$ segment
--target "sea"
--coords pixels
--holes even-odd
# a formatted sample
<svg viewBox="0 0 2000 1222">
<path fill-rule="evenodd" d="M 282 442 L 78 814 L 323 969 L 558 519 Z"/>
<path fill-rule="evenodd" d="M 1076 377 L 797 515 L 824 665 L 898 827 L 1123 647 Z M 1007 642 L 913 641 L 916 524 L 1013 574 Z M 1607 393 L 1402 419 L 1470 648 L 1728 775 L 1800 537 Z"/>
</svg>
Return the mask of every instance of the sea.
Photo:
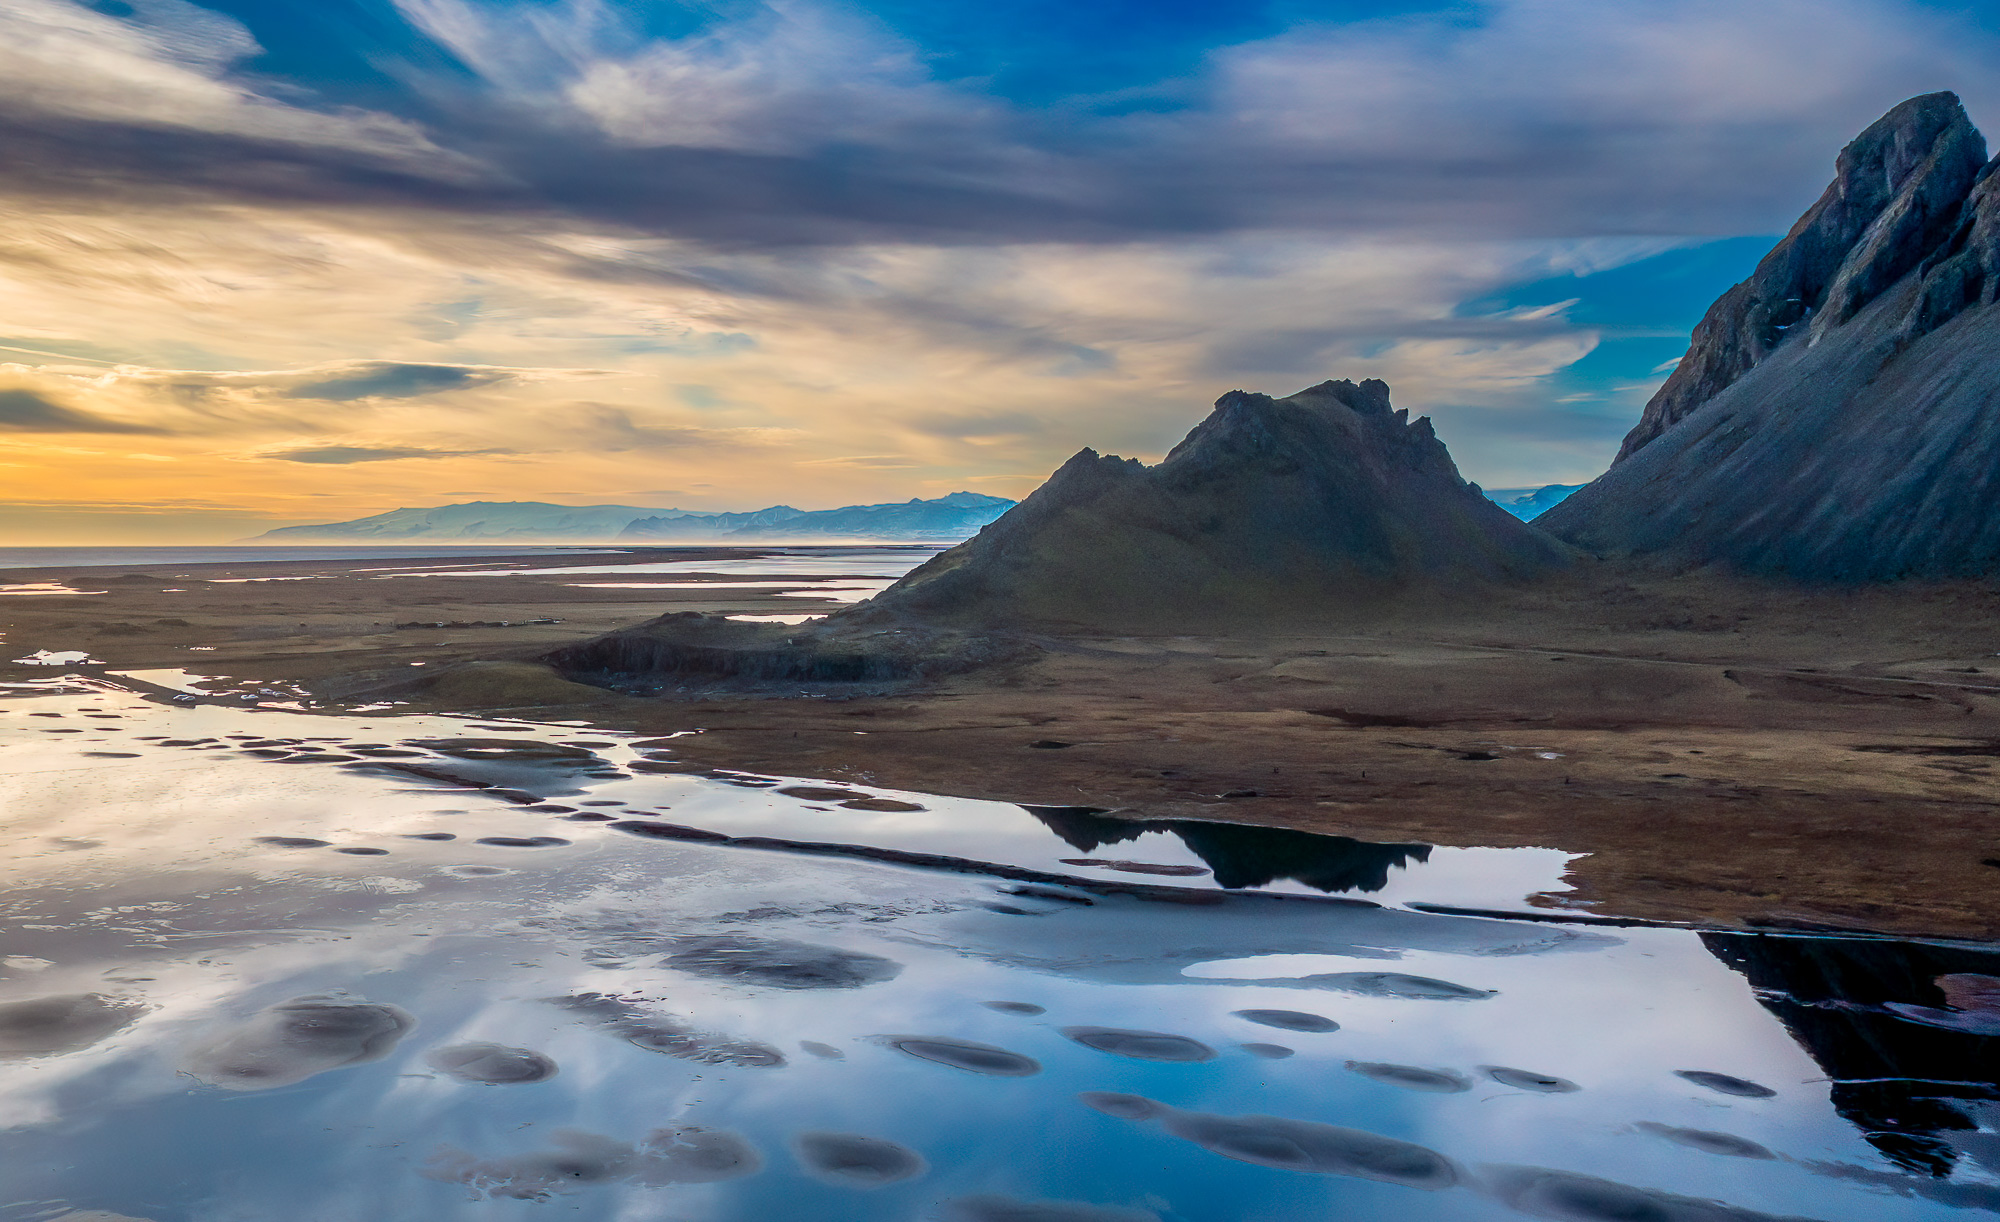
<svg viewBox="0 0 2000 1222">
<path fill-rule="evenodd" d="M 615 553 L 633 549 L 606 546 L 532 545 L 468 545 L 437 544 L 377 546 L 365 545 L 277 546 L 237 545 L 190 546 L 0 547 L 0 569 L 75 567 L 143 567 L 161 565 L 226 564 L 271 561 L 395 560 L 449 556 L 472 556 Z"/>
</svg>

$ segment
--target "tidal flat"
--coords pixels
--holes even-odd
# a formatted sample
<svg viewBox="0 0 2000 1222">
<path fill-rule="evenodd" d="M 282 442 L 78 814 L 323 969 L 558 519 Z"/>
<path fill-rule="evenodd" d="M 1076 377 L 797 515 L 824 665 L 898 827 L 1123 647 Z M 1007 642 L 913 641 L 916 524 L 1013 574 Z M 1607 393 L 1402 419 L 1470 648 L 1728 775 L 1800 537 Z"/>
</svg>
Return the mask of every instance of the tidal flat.
<svg viewBox="0 0 2000 1222">
<path fill-rule="evenodd" d="M 1005 666 L 889 684 L 641 692 L 590 686 L 541 662 L 551 649 L 665 609 L 794 619 L 867 596 L 933 550 L 800 547 L 137 563 L 16 570 L 1 606 L 11 671 L 0 679 L 0 801 L 10 877 L 0 923 L 0 1219 L 185 1222 L 295 1215 L 341 1222 L 492 1218 L 496 1209 L 596 1219 L 1145 1222 L 1287 1218 L 1918 1219 L 2000 1210 L 2000 951 L 1993 948 L 1986 672 L 1963 591 L 1758 604 L 1755 587 L 1720 589 L 1697 621 L 1640 585 L 1585 615 L 1547 588 L 1498 614 L 1446 607 L 1303 633 L 1046 638 Z"/>
<path fill-rule="evenodd" d="M 327 711 L 379 708 L 567 720 L 674 741 L 675 758 L 694 766 L 1104 812 L 1119 820 L 1245 824 L 1452 850 L 1527 848 L 1572 854 L 1566 890 L 1533 906 L 1717 927 L 1817 929 L 2000 940 L 2000 806 L 1991 772 L 2000 753 L 2000 641 L 1990 628 L 1991 591 L 1970 583 L 1820 590 L 1586 567 L 1527 589 L 1323 614 L 1318 622 L 1163 632 L 1024 634 L 1019 656 L 1002 664 L 899 682 L 741 685 L 688 677 L 612 690 L 557 673 L 543 659 L 589 638 L 671 611 L 802 620 L 861 600 L 935 553 L 935 546 L 537 549 L 348 558 L 337 548 L 192 560 L 134 550 L 11 570 L 0 593 L 1 657 L 58 661 L 10 667 L 15 676 L 112 673 L 199 701 L 283 700 Z"/>
<path fill-rule="evenodd" d="M 1187 820 L 1136 831 L 1088 807 L 1033 807 L 688 763 L 671 740 L 580 724 L 383 709 L 329 715 L 281 691 L 200 697 L 107 671 L 15 679 L 0 688 L 0 769 L 9 879 L 0 914 L 0 1218 L 198 1221 L 286 1216 L 378 1222 L 516 1217 L 1134 1222 L 1209 1219 L 1931 1219 L 2000 1208 L 2000 1018 L 1958 982 L 2000 975 L 2000 955 L 1977 944 L 1837 935 L 1554 923 L 1451 915 L 1435 908 L 1504 908 L 1565 894 L 1572 854 L 1524 849 L 1462 850 Z"/>
</svg>

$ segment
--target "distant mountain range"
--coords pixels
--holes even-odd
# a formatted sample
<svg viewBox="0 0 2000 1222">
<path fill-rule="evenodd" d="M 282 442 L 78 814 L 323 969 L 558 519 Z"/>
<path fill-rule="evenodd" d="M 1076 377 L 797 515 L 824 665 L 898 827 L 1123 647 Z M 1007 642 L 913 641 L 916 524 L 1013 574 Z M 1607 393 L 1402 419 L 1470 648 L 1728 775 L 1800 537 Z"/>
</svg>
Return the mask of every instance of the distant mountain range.
<svg viewBox="0 0 2000 1222">
<path fill-rule="evenodd" d="M 611 505 L 569 506 L 537 502 L 475 502 L 424 508 L 404 508 L 351 521 L 277 528 L 255 537 L 248 542 L 470 542 L 743 541 L 767 542 L 790 538 L 938 541 L 964 539 L 1014 505 L 1009 499 L 959 491 L 936 499 L 811 511 L 782 506 L 740 513 L 708 513 L 670 508 Z"/>
<path fill-rule="evenodd" d="M 1486 497 L 1522 521 L 1531 521 L 1561 502 L 1585 485 L 1550 484 L 1539 488 L 1489 489 L 1484 490 Z"/>
<path fill-rule="evenodd" d="M 851 506 L 825 511 L 801 511 L 784 505 L 743 514 L 702 514 L 668 510 L 632 522 L 619 534 L 619 539 L 674 540 L 717 537 L 716 532 L 723 529 L 729 539 L 813 536 L 876 539 L 964 539 L 1014 506 L 1013 500 L 968 492 L 956 492 L 940 498 L 885 504 Z"/>
</svg>

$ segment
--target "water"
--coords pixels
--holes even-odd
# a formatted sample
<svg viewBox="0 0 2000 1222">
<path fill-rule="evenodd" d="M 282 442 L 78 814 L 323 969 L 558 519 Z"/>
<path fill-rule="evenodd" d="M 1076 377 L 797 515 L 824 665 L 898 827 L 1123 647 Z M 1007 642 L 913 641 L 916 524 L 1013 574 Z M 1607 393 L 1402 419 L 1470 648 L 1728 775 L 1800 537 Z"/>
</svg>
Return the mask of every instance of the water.
<svg viewBox="0 0 2000 1222">
<path fill-rule="evenodd" d="M 0 548 L 0 568 L 137 567 L 282 561 L 398 560 L 448 556 L 584 555 L 623 552 L 624 548 L 526 545 L 504 546 L 434 543 L 422 545 L 210 546 L 26 547 Z"/>
<path fill-rule="evenodd" d="M 444 1222 L 506 1218 L 1016 1222 L 1577 1219 L 1943 1219 L 2000 1208 L 2000 1058 L 1976 1011 L 1945 1012 L 1932 980 L 2000 975 L 1989 950 L 1870 940 L 1551 925 L 1414 912 L 1411 901 L 1518 907 L 1529 892 L 1561 893 L 1566 855 L 1279 838 L 1203 825 L 1114 823 L 1101 812 L 1017 807 L 742 774 L 680 772 L 671 745 L 571 726 L 384 714 L 344 718 L 188 698 L 213 686 L 175 671 L 143 697 L 96 678 L 13 683 L 0 701 L 0 1126 L 0 1220 L 41 1222 L 88 1210 L 162 1222 Z M 706 842 L 641 834 L 664 823 L 730 837 Z M 929 869 L 869 858 L 868 851 L 936 853 Z M 1064 857 L 1209 871 L 1148 874 Z"/>
<path fill-rule="evenodd" d="M 529 572 L 537 576 L 614 575 L 633 577 L 649 574 L 739 574 L 759 576 L 781 575 L 797 578 L 880 578 L 893 581 L 950 546 L 945 544 L 912 544 L 908 545 L 842 546 L 755 549 L 734 548 L 739 557 L 625 564 L 522 568 L 510 567 L 452 571 L 430 569 L 395 572 L 393 576 L 498 576 Z"/>
</svg>

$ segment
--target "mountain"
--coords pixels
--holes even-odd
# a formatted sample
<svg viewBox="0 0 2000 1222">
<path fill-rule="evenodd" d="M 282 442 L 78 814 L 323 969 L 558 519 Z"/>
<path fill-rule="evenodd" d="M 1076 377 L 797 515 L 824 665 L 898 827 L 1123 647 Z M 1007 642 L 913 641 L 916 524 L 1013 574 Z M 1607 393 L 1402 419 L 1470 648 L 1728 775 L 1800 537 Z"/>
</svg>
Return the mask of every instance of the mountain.
<svg viewBox="0 0 2000 1222">
<path fill-rule="evenodd" d="M 725 536 L 730 540 L 759 538 L 830 537 L 874 539 L 962 539 L 1006 512 L 1016 503 L 1009 499 L 961 491 L 930 500 L 913 499 L 903 503 L 849 506 L 825 511 L 801 511 L 784 507 L 739 515 L 707 515 L 718 527 L 724 518 L 733 520 Z M 620 539 L 658 539 L 718 536 L 702 530 L 701 515 L 684 514 L 672 517 L 646 518 L 632 522 L 621 534 Z"/>
<path fill-rule="evenodd" d="M 255 537 L 252 542 L 377 541 L 481 541 L 590 540 L 611 539 L 637 518 L 683 511 L 611 505 L 568 506 L 536 502 L 474 502 L 427 508 L 404 508 L 352 521 L 278 528 Z"/>
<path fill-rule="evenodd" d="M 1952 578 L 2000 574 L 2000 349 L 2000 175 L 1955 95 L 1941 93 L 1910 99 L 1868 128 L 1839 155 L 1833 184 L 1745 281 L 1720 297 L 1694 332 L 1690 350 L 1648 406 L 1609 472 L 1543 515 L 1536 524 L 1586 550 L 1680 566 L 1707 566 L 1814 582 Z"/>
<path fill-rule="evenodd" d="M 1391 410 L 1385 383 L 1329 381 L 1284 399 L 1234 390 L 1156 467 L 1083 449 L 1024 501 L 972 538 L 921 566 L 883 594 L 833 619 L 892 614 L 932 624 L 1188 625 L 1267 615 L 1314 616 L 1419 589 L 1462 590 L 1546 570 L 1567 562 L 1567 550 L 1494 505 L 1462 478 L 1426 419 Z"/>
<path fill-rule="evenodd" d="M 1489 499 L 1522 521 L 1532 521 L 1584 486 L 1552 484 L 1537 488 L 1487 489 L 1483 492 Z"/>
<path fill-rule="evenodd" d="M 544 658 L 568 676 L 642 694 L 714 682 L 796 695 L 799 683 L 874 683 L 964 670 L 1032 653 L 1037 647 L 1017 630 L 1103 632 L 1227 629 L 1264 622 L 1322 623 L 1351 611 L 1367 613 L 1406 605 L 1401 599 L 1477 598 L 1496 584 L 1546 573 L 1571 563 L 1571 549 L 1508 514 L 1462 478 L 1428 422 L 1391 409 L 1385 383 L 1330 381 L 1283 399 L 1233 390 L 1155 467 L 1082 449 L 1034 492 L 972 538 L 936 556 L 875 597 L 802 626 L 745 622 L 692 612 L 672 613 L 559 650 Z"/>
<path fill-rule="evenodd" d="M 911 540 L 960 540 L 1014 505 L 1010 500 L 962 491 L 937 499 L 816 511 L 777 506 L 750 512 L 718 513 L 611 505 L 575 507 L 536 502 L 477 502 L 428 508 L 407 508 L 346 522 L 278 528 L 255 537 L 254 542 L 443 541 L 583 542 L 676 540 L 765 542 L 785 538 L 853 538 Z"/>
</svg>

